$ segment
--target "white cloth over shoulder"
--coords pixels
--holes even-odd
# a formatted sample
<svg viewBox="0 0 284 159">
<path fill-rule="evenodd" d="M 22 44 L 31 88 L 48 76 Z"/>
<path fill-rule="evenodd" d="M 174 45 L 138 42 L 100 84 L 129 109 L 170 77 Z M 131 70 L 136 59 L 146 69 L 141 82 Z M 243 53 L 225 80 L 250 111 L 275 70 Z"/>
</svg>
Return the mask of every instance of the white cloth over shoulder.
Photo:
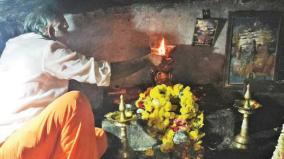
<svg viewBox="0 0 284 159">
<path fill-rule="evenodd" d="M 44 108 L 58 97 L 67 92 L 69 80 L 72 79 L 82 82 L 96 84 L 99 86 L 108 86 L 110 83 L 111 70 L 109 62 L 103 61 L 95 61 L 94 58 L 88 58 L 81 54 L 71 50 L 61 43 L 56 41 L 46 39 L 40 35 L 32 33 L 27 33 L 12 39 L 8 41 L 0 59 L 0 96 L 1 100 L 0 111 L 0 144 L 13 132 L 20 127 L 26 122 L 41 112 Z"/>
</svg>

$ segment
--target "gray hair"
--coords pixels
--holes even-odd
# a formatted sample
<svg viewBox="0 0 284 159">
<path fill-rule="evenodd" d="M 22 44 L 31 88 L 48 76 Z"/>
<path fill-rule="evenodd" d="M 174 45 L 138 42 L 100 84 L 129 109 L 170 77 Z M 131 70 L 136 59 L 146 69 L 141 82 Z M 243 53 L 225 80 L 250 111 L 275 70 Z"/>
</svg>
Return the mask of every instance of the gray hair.
<svg viewBox="0 0 284 159">
<path fill-rule="evenodd" d="M 63 16 L 63 13 L 58 11 L 58 9 L 46 7 L 39 7 L 29 14 L 27 16 L 25 19 L 24 26 L 24 30 L 27 32 L 32 32 L 45 36 L 45 30 L 48 26 L 49 22 L 54 20 L 60 17 L 61 16 Z"/>
</svg>

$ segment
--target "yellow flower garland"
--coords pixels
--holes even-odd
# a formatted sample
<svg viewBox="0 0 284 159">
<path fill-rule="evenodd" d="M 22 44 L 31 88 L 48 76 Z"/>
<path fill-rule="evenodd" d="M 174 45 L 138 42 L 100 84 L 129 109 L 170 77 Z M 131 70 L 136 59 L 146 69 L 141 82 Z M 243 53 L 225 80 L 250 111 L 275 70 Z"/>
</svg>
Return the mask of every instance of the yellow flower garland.
<svg viewBox="0 0 284 159">
<path fill-rule="evenodd" d="M 141 119 L 147 121 L 147 125 L 155 131 L 151 132 L 162 141 L 161 151 L 168 152 L 172 150 L 175 144 L 173 140 L 175 134 L 179 131 L 185 132 L 188 137 L 187 143 L 191 144 L 196 152 L 202 149 L 202 143 L 200 139 L 205 135 L 198 130 L 203 127 L 203 123 L 204 117 L 203 112 L 199 111 L 198 106 L 195 102 L 194 97 L 191 91 L 189 86 L 185 86 L 181 84 L 177 84 L 173 86 L 167 86 L 163 84 L 148 89 L 144 92 L 139 94 L 139 99 L 135 102 L 136 106 L 141 114 Z"/>
</svg>

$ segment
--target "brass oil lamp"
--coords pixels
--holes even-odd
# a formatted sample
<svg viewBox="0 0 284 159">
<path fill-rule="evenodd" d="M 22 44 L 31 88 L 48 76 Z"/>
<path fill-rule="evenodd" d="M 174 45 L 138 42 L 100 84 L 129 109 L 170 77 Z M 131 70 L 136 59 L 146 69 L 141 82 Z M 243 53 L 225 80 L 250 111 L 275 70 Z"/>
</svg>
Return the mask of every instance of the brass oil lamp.
<svg viewBox="0 0 284 159">
<path fill-rule="evenodd" d="M 238 110 L 242 115 L 243 113 L 243 119 L 240 132 L 235 138 L 231 146 L 235 149 L 246 150 L 250 148 L 251 144 L 250 138 L 249 135 L 249 117 L 253 112 L 254 110 L 251 105 L 251 99 L 250 84 L 247 84 L 246 87 L 246 91 L 244 95 L 244 102 L 240 102 L 245 104 L 241 105 L 237 105 L 239 104 L 234 105 Z"/>
<path fill-rule="evenodd" d="M 136 120 L 136 116 L 132 114 L 130 115 L 126 115 L 125 103 L 124 102 L 123 95 L 121 95 L 120 98 L 119 111 L 111 112 L 105 115 L 106 118 L 110 121 L 114 122 L 115 125 L 120 128 L 120 139 L 122 144 L 122 148 L 119 150 L 119 154 L 118 158 L 121 159 L 130 159 L 134 158 L 134 154 L 128 144 L 127 127 L 130 123 L 132 121 Z"/>
</svg>

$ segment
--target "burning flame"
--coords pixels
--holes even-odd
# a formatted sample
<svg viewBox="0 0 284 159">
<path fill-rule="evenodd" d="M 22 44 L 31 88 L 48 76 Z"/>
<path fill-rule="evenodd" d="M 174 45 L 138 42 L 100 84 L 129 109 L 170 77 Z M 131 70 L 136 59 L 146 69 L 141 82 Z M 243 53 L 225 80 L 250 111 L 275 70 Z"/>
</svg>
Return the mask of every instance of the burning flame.
<svg viewBox="0 0 284 159">
<path fill-rule="evenodd" d="M 166 51 L 164 38 L 163 38 L 158 49 L 158 54 L 162 56 L 165 56 L 166 55 Z"/>
</svg>

